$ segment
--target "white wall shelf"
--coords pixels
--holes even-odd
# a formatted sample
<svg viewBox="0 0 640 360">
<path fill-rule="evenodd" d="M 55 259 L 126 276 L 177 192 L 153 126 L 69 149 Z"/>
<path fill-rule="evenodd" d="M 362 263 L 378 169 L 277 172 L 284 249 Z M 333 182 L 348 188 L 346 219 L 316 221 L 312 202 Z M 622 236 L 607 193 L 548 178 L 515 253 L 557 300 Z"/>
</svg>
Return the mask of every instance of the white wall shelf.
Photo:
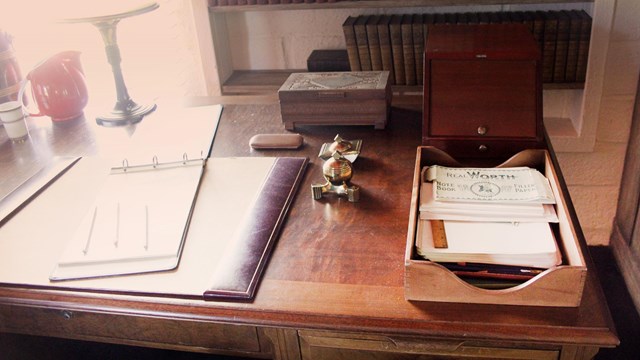
<svg viewBox="0 0 640 360">
<path fill-rule="evenodd" d="M 203 77 L 206 81 L 207 96 L 217 96 L 225 94 L 251 94 L 272 91 L 287 72 L 302 68 L 299 60 L 289 67 L 285 58 L 275 66 L 259 67 L 241 55 L 258 51 L 251 41 L 251 27 L 258 26 L 259 31 L 266 32 L 269 26 L 282 27 L 282 22 L 290 23 L 288 19 L 298 27 L 304 27 L 297 18 L 314 10 L 336 14 L 355 14 L 361 11 L 384 11 L 395 9 L 406 12 L 412 7 L 454 7 L 469 6 L 475 9 L 485 7 L 491 10 L 501 6 L 540 4 L 552 6 L 568 6 L 588 3 L 592 8 L 593 23 L 587 77 L 584 88 L 580 89 L 581 85 L 571 84 L 567 85 L 545 84 L 545 100 L 550 106 L 545 105 L 545 123 L 555 149 L 560 152 L 579 151 L 592 151 L 595 144 L 597 125 L 603 82 L 602 76 L 607 52 L 616 0 L 569 1 L 549 0 L 507 0 L 503 1 L 491 0 L 472 1 L 468 0 L 414 0 L 400 2 L 387 0 L 375 1 L 345 1 L 318 3 L 298 3 L 294 4 L 209 6 L 206 0 L 199 0 L 194 7 L 194 17 L 204 18 L 199 12 L 206 11 L 208 15 L 210 33 L 206 34 L 202 23 L 198 25 L 203 63 Z M 283 57 L 284 49 L 270 44 L 257 44 L 261 51 L 271 51 Z M 238 35 L 238 30 L 246 32 Z M 207 44 L 207 36 L 212 43 Z"/>
</svg>

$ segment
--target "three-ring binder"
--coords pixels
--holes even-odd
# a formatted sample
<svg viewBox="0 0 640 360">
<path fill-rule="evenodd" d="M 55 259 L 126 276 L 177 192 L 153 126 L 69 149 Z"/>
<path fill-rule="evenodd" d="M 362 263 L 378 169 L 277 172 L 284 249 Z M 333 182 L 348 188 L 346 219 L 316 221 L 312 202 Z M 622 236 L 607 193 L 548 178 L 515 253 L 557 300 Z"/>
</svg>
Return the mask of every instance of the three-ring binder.
<svg viewBox="0 0 640 360">
<path fill-rule="evenodd" d="M 187 154 L 183 152 L 182 160 L 166 162 L 160 162 L 158 156 L 154 155 L 150 163 L 134 165 L 130 165 L 128 160 L 126 158 L 122 160 L 122 166 L 111 168 L 111 174 L 143 171 L 165 169 L 183 166 L 196 166 L 198 165 L 203 166 L 206 160 L 202 157 L 197 159 L 189 159 Z"/>
<path fill-rule="evenodd" d="M 163 162 L 158 156 L 152 156 L 150 162 L 136 164 L 126 159 L 122 160 L 121 166 L 111 168 L 95 200 L 83 218 L 74 236 L 66 247 L 50 277 L 52 281 L 80 279 L 161 271 L 175 269 L 178 265 L 206 162 L 205 158 L 191 159 L 185 153 L 177 160 Z"/>
</svg>

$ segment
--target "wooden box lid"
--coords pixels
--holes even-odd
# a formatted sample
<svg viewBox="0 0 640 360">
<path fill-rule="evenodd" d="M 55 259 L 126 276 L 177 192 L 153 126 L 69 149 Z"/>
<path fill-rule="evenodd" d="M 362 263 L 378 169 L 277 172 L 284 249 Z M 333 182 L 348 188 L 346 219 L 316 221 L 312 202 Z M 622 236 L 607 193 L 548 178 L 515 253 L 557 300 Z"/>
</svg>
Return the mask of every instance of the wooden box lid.
<svg viewBox="0 0 640 360">
<path fill-rule="evenodd" d="M 444 24 L 431 27 L 427 41 L 425 51 L 427 59 L 470 59 L 539 60 L 541 56 L 539 47 L 526 25 L 522 24 L 494 24 L 486 25 L 467 24 L 463 25 L 453 24 Z"/>
<path fill-rule="evenodd" d="M 278 91 L 280 101 L 289 101 L 336 98 L 337 99 L 343 98 L 376 99 L 386 99 L 389 86 L 389 71 L 368 71 L 366 72 L 330 72 L 308 73 L 292 73 Z"/>
</svg>

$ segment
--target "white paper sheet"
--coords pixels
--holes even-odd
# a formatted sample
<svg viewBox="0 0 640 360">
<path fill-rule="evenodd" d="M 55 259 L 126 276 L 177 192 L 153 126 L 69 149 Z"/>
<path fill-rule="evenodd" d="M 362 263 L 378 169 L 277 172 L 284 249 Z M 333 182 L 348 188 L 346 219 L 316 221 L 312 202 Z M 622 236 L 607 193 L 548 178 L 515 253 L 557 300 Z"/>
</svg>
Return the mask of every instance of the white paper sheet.
<svg viewBox="0 0 640 360">
<path fill-rule="evenodd" d="M 416 244 L 417 250 L 420 255 L 434 262 L 467 262 L 548 268 L 561 263 L 561 256 L 553 233 L 548 223 L 505 223 L 483 222 L 443 221 L 448 245 L 447 248 L 434 248 L 432 229 L 429 220 L 419 220 Z"/>
</svg>

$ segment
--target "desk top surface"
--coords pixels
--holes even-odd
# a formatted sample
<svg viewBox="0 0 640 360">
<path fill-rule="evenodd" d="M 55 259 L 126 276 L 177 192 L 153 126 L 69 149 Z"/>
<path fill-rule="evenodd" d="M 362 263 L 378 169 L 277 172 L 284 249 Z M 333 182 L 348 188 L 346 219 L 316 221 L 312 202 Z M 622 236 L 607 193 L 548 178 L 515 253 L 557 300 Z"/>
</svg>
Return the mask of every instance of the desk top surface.
<svg viewBox="0 0 640 360">
<path fill-rule="evenodd" d="M 252 150 L 248 144 L 253 135 L 263 133 L 285 133 L 277 104 L 263 105 L 230 105 L 225 107 L 216 135 L 212 152 L 213 157 L 249 156 L 253 157 L 306 156 L 310 160 L 304 179 L 294 200 L 253 302 L 213 302 L 155 297 L 116 295 L 28 289 L 0 286 L 0 304 L 58 308 L 194 320 L 205 320 L 244 324 L 450 337 L 478 339 L 492 339 L 603 346 L 615 346 L 617 339 L 605 301 L 594 271 L 589 271 L 582 303 L 579 308 L 556 308 L 413 302 L 404 300 L 404 258 L 416 147 L 420 145 L 421 113 L 393 107 L 390 123 L 385 130 L 374 130 L 372 126 L 309 126 L 296 129 L 304 138 L 304 146 L 298 150 Z M 0 134 L 0 166 L 3 174 L 13 173 L 25 177 L 53 155 L 82 155 L 100 153 L 128 137 L 127 129 L 98 128 L 90 118 L 66 124 L 30 123 L 32 142 L 22 147 L 8 142 L 4 133 Z M 322 162 L 317 156 L 322 143 L 331 141 L 337 133 L 347 139 L 363 139 L 362 152 L 354 164 L 353 183 L 361 187 L 360 202 L 351 204 L 344 198 L 329 197 L 313 201 L 309 188 L 311 184 L 322 182 L 321 170 Z M 3 175 L 0 184 L 0 197 L 17 182 Z"/>
</svg>

